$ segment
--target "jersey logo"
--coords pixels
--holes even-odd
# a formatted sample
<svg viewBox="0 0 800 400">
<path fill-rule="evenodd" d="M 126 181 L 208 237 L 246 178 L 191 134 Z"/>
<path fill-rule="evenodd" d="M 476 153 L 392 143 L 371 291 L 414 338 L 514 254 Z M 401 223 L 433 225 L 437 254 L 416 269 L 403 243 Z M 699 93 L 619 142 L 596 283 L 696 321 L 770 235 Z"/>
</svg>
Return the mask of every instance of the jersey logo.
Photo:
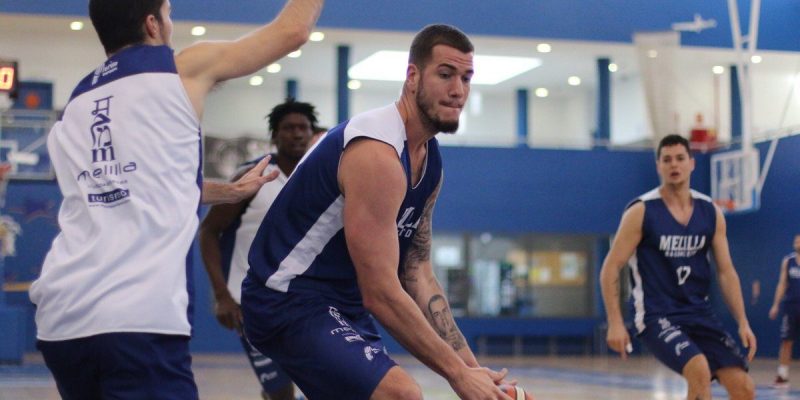
<svg viewBox="0 0 800 400">
<path fill-rule="evenodd" d="M 678 277 L 678 285 L 683 285 L 691 274 L 691 267 L 689 266 L 682 266 L 677 268 L 676 272 Z"/>
<path fill-rule="evenodd" d="M 420 220 L 420 218 L 414 219 L 414 213 L 415 207 L 409 207 L 404 210 L 402 215 L 398 222 L 397 221 L 398 236 L 401 237 L 409 238 L 416 230 Z"/>
<path fill-rule="evenodd" d="M 788 269 L 788 274 L 790 278 L 800 278 L 800 267 L 792 267 Z"/>
<path fill-rule="evenodd" d="M 664 235 L 660 236 L 659 247 L 666 257 L 674 258 L 681 257 L 693 257 L 698 251 L 703 249 L 706 243 L 706 235 Z"/>
<path fill-rule="evenodd" d="M 102 162 L 115 161 L 114 149 L 112 145 L 110 124 L 110 104 L 112 96 L 93 101 L 95 102 L 95 108 L 91 113 L 95 119 L 90 128 L 92 139 L 92 163 Z"/>
<path fill-rule="evenodd" d="M 690 344 L 688 341 L 684 341 L 675 345 L 675 350 L 676 356 L 680 356 L 682 351 L 690 346 Z"/>
</svg>

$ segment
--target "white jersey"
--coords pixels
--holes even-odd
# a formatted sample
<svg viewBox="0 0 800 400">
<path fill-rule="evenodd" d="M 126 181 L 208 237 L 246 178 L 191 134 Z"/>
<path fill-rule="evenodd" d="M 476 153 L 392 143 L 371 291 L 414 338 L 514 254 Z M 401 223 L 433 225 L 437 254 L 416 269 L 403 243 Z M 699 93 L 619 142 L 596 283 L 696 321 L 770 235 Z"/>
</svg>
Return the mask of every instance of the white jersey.
<svg viewBox="0 0 800 400">
<path fill-rule="evenodd" d="M 238 227 L 235 231 L 235 237 L 230 262 L 227 284 L 228 289 L 232 297 L 236 302 L 240 304 L 241 286 L 249 268 L 248 261 L 248 256 L 251 245 L 265 215 L 279 193 L 286 183 L 287 177 L 276 164 L 269 164 L 262 175 L 267 175 L 275 170 L 279 171 L 278 178 L 262 186 L 240 217 Z"/>
<path fill-rule="evenodd" d="M 165 334 L 190 335 L 191 288 L 189 251 L 198 225 L 198 211 L 202 185 L 200 171 L 201 160 L 200 123 L 176 70 L 173 51 L 165 46 L 135 46 L 119 52 L 80 82 L 66 107 L 62 119 L 53 126 L 48 138 L 48 148 L 63 197 L 58 219 L 61 230 L 45 259 L 40 276 L 31 287 L 30 298 L 36 305 L 37 337 L 42 340 L 66 340 L 113 332 L 141 332 Z"/>
</svg>

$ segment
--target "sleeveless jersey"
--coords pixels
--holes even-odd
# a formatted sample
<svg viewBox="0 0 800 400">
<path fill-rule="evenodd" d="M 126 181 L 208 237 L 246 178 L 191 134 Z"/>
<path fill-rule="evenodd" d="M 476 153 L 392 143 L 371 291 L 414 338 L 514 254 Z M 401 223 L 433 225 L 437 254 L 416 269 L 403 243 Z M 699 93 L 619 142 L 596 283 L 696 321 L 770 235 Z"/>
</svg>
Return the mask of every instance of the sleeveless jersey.
<svg viewBox="0 0 800 400">
<path fill-rule="evenodd" d="M 228 290 L 235 301 L 240 304 L 241 292 L 241 285 L 249 268 L 248 261 L 248 255 L 252 242 L 261 223 L 268 210 L 287 181 L 287 176 L 280 170 L 273 157 L 262 175 L 267 175 L 276 169 L 280 173 L 275 180 L 264 185 L 251 200 L 240 216 L 221 235 L 220 242 L 223 248 L 223 271 L 226 277 Z M 260 159 L 245 163 L 244 167 L 253 167 Z"/>
<path fill-rule="evenodd" d="M 707 316 L 712 313 L 708 298 L 712 274 L 709 258 L 709 252 L 716 229 L 716 210 L 710 198 L 692 190 L 693 210 L 688 224 L 684 226 L 673 217 L 662 198 L 657 188 L 632 201 L 631 205 L 640 201 L 644 203 L 645 209 L 642 227 L 642 237 L 633 257 L 629 261 L 631 276 L 635 326 L 639 332 L 643 331 L 646 323 L 654 318 L 669 317 Z"/>
<path fill-rule="evenodd" d="M 37 337 L 42 340 L 65 340 L 112 332 L 138 332 L 190 335 L 191 288 L 189 250 L 197 229 L 201 187 L 201 154 L 200 123 L 177 72 L 173 52 L 168 46 L 144 46 L 127 48 L 112 56 L 79 83 L 65 109 L 62 117 L 53 127 L 48 138 L 48 148 L 63 198 L 58 217 L 60 229 L 44 261 L 40 276 L 31 287 L 30 296 L 36 307 Z"/>
<path fill-rule="evenodd" d="M 423 173 L 417 185 L 412 188 L 410 162 L 406 146 L 405 126 L 395 104 L 363 113 L 335 127 L 306 154 L 269 210 L 257 233 L 249 255 L 251 278 L 278 292 L 312 292 L 336 299 L 343 305 L 361 306 L 362 302 L 353 263 L 348 251 L 343 228 L 343 207 L 345 199 L 339 189 L 337 175 L 341 157 L 346 145 L 355 138 L 366 137 L 382 141 L 394 147 L 407 177 L 406 195 L 396 218 L 400 249 L 400 261 L 398 269 L 403 265 L 405 254 L 416 232 L 425 204 L 440 182 L 442 171 L 441 159 L 436 138 L 427 141 L 427 156 Z"/>
<path fill-rule="evenodd" d="M 785 257 L 784 259 L 787 263 L 787 287 L 782 301 L 785 305 L 800 306 L 800 266 L 798 263 L 798 254 L 794 252 Z"/>
</svg>

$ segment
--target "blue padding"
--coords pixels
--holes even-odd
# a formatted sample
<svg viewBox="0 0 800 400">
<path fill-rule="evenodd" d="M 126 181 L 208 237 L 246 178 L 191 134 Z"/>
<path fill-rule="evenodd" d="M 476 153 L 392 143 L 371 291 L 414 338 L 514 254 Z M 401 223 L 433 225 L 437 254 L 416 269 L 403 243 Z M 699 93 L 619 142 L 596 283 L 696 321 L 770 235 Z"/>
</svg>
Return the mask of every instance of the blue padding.
<svg viewBox="0 0 800 400">
<path fill-rule="evenodd" d="M 0 332 L 2 332 L 2 340 L 0 340 L 0 363 L 10 363 L 21 364 L 23 355 L 26 331 L 25 326 L 25 315 L 22 308 L 12 306 L 0 305 Z"/>
</svg>

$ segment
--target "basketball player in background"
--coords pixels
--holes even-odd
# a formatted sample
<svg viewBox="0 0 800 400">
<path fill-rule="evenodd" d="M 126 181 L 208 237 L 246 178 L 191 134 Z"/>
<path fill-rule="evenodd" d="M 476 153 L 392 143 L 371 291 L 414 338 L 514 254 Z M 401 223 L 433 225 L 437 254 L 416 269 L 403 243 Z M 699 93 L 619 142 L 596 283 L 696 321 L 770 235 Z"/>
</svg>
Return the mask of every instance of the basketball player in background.
<svg viewBox="0 0 800 400">
<path fill-rule="evenodd" d="M 773 386 L 780 388 L 789 388 L 789 368 L 791 361 L 794 340 L 800 335 L 800 233 L 794 237 L 793 247 L 795 251 L 784 257 L 781 264 L 778 284 L 775 292 L 773 304 L 769 311 L 769 318 L 773 320 L 777 318 L 781 309 L 783 313 L 780 330 L 781 342 L 779 350 L 779 364 L 776 377 Z"/>
<path fill-rule="evenodd" d="M 625 358 L 631 344 L 620 311 L 619 278 L 621 269 L 630 259 L 635 327 L 637 334 L 658 360 L 685 378 L 688 383 L 688 399 L 711 399 L 711 378 L 717 378 L 733 400 L 754 399 L 754 383 L 746 371 L 756 351 L 756 340 L 745 314 L 739 279 L 730 257 L 724 216 L 708 197 L 690 189 L 690 177 L 695 165 L 687 139 L 677 135 L 668 135 L 661 140 L 657 148 L 656 167 L 661 180 L 659 187 L 635 199 L 627 208 L 622 218 L 612 246 L 603 264 L 600 277 L 608 324 L 607 340 L 609 347 Z M 716 273 L 723 296 L 738 326 L 739 337 L 749 352 L 745 357 L 733 338 L 726 332 L 714 314 L 708 299 L 712 273 L 708 256 L 709 250 L 716 260 Z"/>
<path fill-rule="evenodd" d="M 248 270 L 247 256 L 255 234 L 267 211 L 306 151 L 317 122 L 314 107 L 310 104 L 289 99 L 284 103 L 275 106 L 267 117 L 271 140 L 277 151 L 264 173 L 268 174 L 278 170 L 278 178 L 266 184 L 254 195 L 236 203 L 216 205 L 211 208 L 201 224 L 199 232 L 200 248 L 215 298 L 215 315 L 220 324 L 239 333 L 241 343 L 260 382 L 264 399 L 277 400 L 294 400 L 294 387 L 288 376 L 277 364 L 254 348 L 241 334 L 241 313 L 240 308 L 241 284 Z M 235 181 L 260 160 L 245 163 L 245 167 L 234 179 Z"/>
<path fill-rule="evenodd" d="M 445 298 L 434 274 L 430 257 L 432 211 L 442 182 L 442 164 L 436 136 L 439 132 L 454 133 L 457 129 L 459 116 L 468 97 L 473 70 L 473 46 L 465 34 L 449 25 L 430 25 L 421 30 L 413 39 L 403 91 L 398 102 L 363 113 L 331 129 L 298 166 L 262 222 L 249 255 L 250 269 L 241 289 L 244 332 L 254 346 L 273 357 L 310 399 L 382 400 L 387 399 L 422 399 L 422 391 L 413 378 L 387 355 L 370 313 L 411 353 L 437 373 L 444 376 L 461 399 L 509 399 L 497 386 L 507 373 L 481 368 L 449 312 L 443 314 L 456 332 L 442 339 L 433 328 L 436 319 L 427 311 L 431 303 Z"/>
<path fill-rule="evenodd" d="M 170 47 L 172 28 L 170 0 L 89 0 L 89 13 L 108 59 L 80 82 L 48 137 L 48 147 L 63 197 L 59 217 L 60 231 L 46 257 L 40 275 L 30 289 L 30 298 L 36 305 L 37 343 L 64 399 L 198 399 L 198 395 L 191 369 L 189 338 L 191 333 L 192 285 L 190 249 L 198 224 L 197 210 L 201 201 L 208 203 L 236 202 L 250 196 L 275 175 L 262 176 L 266 159 L 236 183 L 202 183 L 200 157 L 200 123 L 207 93 L 220 82 L 252 73 L 303 45 L 319 15 L 323 0 L 289 0 L 276 19 L 236 41 L 198 42 L 175 55 Z"/>
</svg>

